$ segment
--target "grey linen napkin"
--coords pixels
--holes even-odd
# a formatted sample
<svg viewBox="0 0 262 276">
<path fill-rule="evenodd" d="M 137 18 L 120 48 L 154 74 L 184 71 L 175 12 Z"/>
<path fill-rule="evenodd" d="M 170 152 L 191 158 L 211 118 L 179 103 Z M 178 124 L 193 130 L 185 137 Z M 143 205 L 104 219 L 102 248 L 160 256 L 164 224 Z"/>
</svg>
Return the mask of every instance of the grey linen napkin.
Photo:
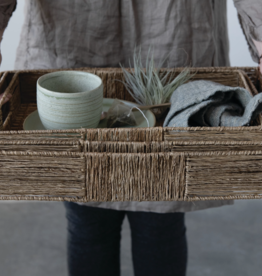
<svg viewBox="0 0 262 276">
<path fill-rule="evenodd" d="M 202 126 L 248 126 L 253 119 L 260 113 L 262 112 L 262 93 L 259 94 L 253 97 L 246 89 L 239 87 L 231 87 L 222 85 L 211 81 L 200 80 L 190 82 L 181 86 L 173 92 L 170 100 L 171 106 L 163 125 L 165 127 L 179 127 Z"/>
</svg>

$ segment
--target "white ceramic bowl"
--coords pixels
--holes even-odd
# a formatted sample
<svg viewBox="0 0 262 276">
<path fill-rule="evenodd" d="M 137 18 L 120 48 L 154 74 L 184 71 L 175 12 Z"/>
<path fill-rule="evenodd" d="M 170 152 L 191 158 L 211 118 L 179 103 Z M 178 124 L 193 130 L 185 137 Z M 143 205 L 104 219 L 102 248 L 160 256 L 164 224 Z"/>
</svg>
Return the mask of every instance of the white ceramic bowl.
<svg viewBox="0 0 262 276">
<path fill-rule="evenodd" d="M 60 71 L 46 74 L 40 77 L 37 82 L 37 107 L 40 119 L 46 129 L 65 129 L 88 128 L 96 128 L 99 123 L 102 110 L 103 98 L 103 84 L 101 78 L 93 74 L 80 71 Z"/>
</svg>

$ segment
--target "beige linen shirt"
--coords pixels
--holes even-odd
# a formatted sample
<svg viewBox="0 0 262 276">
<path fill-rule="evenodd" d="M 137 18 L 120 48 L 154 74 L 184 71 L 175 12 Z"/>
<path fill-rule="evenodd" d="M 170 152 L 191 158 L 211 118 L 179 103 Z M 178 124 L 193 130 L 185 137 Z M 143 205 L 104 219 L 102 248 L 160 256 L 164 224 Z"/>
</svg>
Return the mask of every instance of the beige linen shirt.
<svg viewBox="0 0 262 276">
<path fill-rule="evenodd" d="M 66 68 L 91 67 L 118 67 L 120 63 L 129 67 L 129 61 L 132 57 L 135 46 L 141 46 L 144 60 L 149 46 L 153 45 L 156 61 L 170 54 L 165 67 L 177 67 L 191 65 L 195 67 L 208 66 L 229 66 L 229 46 L 227 26 L 226 0 L 70 0 L 27 0 L 25 10 L 26 14 L 16 58 L 15 69 Z M 231 204 L 233 201 L 205 201 L 201 202 L 117 202 L 87 203 L 87 205 L 120 210 L 164 212 L 184 212 Z M 262 41 L 262 0 L 233 0 L 238 12 L 239 18 L 252 58 L 257 62 L 259 58 L 257 50 L 252 39 Z M 16 4 L 16 0 L 0 0 L 0 33 L 6 26 Z"/>
</svg>

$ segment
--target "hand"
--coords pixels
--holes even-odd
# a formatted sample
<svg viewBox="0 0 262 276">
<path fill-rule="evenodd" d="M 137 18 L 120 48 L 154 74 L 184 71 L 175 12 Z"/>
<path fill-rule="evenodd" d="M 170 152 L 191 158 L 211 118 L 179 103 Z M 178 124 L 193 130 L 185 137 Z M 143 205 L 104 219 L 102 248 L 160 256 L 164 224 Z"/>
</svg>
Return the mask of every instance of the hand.
<svg viewBox="0 0 262 276">
<path fill-rule="evenodd" d="M 3 103 L 3 104 L 9 101 L 12 96 L 11 94 L 7 94 L 7 95 Z M 0 30 L 0 46 L 1 44 L 3 34 L 3 30 Z M 0 52 L 0 66 L 2 61 L 1 49 Z M 4 93 L 3 93 L 1 94 L 0 95 L 0 101 L 2 98 Z"/>
<path fill-rule="evenodd" d="M 3 103 L 4 104 L 9 101 L 12 96 L 11 94 L 7 94 L 7 95 Z M 4 93 L 3 93 L 1 94 L 0 95 L 0 101 L 2 98 Z"/>
<path fill-rule="evenodd" d="M 0 66 L 2 61 L 1 48 L 1 43 L 3 35 L 4 30 L 0 30 Z"/>
<path fill-rule="evenodd" d="M 11 94 L 7 94 L 7 95 L 3 103 L 4 104 L 9 101 L 12 96 Z M 1 50 L 0 53 L 0 64 L 1 66 L 2 59 Z M 1 94 L 0 95 L 0 101 L 2 98 L 4 93 L 3 93 Z M 1 32 L 0 31 L 0 35 L 1 37 Z M 1 42 L 1 38 L 0 39 L 0 44 Z"/>
<path fill-rule="evenodd" d="M 259 67 L 260 65 L 260 71 L 262 75 L 262 42 L 257 41 L 253 39 L 253 41 L 258 51 L 259 55 L 261 58 L 260 57 L 260 62 Z"/>
</svg>

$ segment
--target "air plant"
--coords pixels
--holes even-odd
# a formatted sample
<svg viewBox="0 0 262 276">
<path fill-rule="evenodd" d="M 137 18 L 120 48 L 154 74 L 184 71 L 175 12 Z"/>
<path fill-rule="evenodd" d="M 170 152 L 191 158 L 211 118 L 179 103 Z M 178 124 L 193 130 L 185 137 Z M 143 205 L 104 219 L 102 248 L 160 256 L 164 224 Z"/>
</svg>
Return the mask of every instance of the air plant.
<svg viewBox="0 0 262 276">
<path fill-rule="evenodd" d="M 123 83 L 126 88 L 133 98 L 141 105 L 154 105 L 169 102 L 170 98 L 175 90 L 181 85 L 188 81 L 194 75 L 190 73 L 190 69 L 186 67 L 180 74 L 175 77 L 176 73 L 174 70 L 167 69 L 161 72 L 161 68 L 165 62 L 166 58 L 160 62 L 160 65 L 156 69 L 154 58 L 154 52 L 151 53 L 151 46 L 148 51 L 146 62 L 146 66 L 143 66 L 141 58 L 141 47 L 138 51 L 135 49 L 133 56 L 134 69 L 129 72 L 120 64 L 120 66 L 122 69 L 125 81 Z M 131 65 L 129 61 L 130 69 Z"/>
</svg>

